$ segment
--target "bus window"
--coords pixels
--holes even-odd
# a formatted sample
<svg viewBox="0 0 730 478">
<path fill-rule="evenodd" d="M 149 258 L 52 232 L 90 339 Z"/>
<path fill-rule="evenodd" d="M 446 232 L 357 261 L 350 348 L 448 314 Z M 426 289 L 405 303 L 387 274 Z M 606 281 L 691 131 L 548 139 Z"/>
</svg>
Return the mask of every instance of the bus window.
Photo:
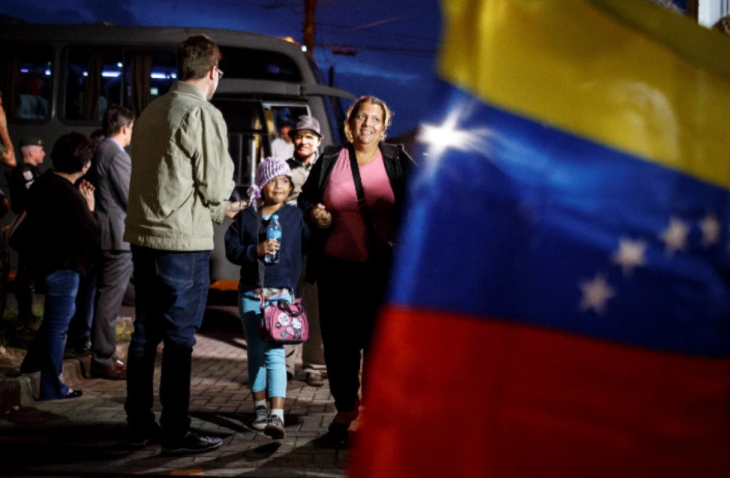
<svg viewBox="0 0 730 478">
<path fill-rule="evenodd" d="M 9 119 L 14 120 L 37 121 L 46 120 L 50 114 L 51 94 L 53 89 L 52 80 L 52 65 L 53 51 L 51 47 L 45 45 L 23 44 L 6 44 L 0 51 L 0 90 L 3 94 L 3 104 Z"/>
<path fill-rule="evenodd" d="M 269 80 L 291 82 L 298 82 L 302 81 L 301 73 L 295 61 L 289 56 L 281 53 L 265 50 L 257 50 L 220 46 L 222 57 L 218 65 L 225 73 L 225 78 Z"/>
<path fill-rule="evenodd" d="M 157 52 L 129 51 L 126 57 L 124 104 L 139 116 L 146 106 L 157 98 L 165 94 L 177 79 L 177 70 L 175 53 L 159 51 Z"/>
<path fill-rule="evenodd" d="M 74 48 L 69 51 L 67 56 L 65 94 L 64 118 L 69 121 L 75 121 L 100 123 L 108 107 L 113 104 L 121 104 L 122 90 L 122 76 L 123 66 L 121 49 L 108 49 Z"/>
</svg>

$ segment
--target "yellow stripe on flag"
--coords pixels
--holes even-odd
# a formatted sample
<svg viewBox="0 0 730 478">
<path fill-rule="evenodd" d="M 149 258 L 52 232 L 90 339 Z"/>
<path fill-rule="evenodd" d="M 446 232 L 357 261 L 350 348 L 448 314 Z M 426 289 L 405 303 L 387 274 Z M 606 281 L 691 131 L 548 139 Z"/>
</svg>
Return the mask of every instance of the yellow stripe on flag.
<svg viewBox="0 0 730 478">
<path fill-rule="evenodd" d="M 445 80 L 488 103 L 730 189 L 730 39 L 695 24 L 690 20 L 643 1 L 605 0 L 450 0 L 442 2 L 445 26 L 440 71 Z"/>
</svg>

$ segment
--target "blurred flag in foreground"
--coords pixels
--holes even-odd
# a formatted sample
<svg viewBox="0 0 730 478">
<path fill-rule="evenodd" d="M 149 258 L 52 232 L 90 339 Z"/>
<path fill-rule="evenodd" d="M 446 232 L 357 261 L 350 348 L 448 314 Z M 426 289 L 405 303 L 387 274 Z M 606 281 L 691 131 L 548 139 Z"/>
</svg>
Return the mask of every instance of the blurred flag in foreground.
<svg viewBox="0 0 730 478">
<path fill-rule="evenodd" d="M 366 384 L 364 425 L 353 458 L 352 478 L 420 477 L 730 477 L 730 75 L 730 39 L 646 2 L 615 0 L 444 0 L 444 42 L 439 70 L 442 81 L 439 99 L 421 133 L 429 154 L 410 190 L 411 214 L 402 233 L 392 292 L 381 320 Z"/>
</svg>

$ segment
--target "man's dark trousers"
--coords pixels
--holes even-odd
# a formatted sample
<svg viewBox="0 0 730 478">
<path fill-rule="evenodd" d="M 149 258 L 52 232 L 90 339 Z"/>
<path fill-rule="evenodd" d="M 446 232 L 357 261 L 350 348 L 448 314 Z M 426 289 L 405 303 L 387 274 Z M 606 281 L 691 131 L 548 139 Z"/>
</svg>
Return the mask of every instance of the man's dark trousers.
<svg viewBox="0 0 730 478">
<path fill-rule="evenodd" d="M 153 378 L 157 344 L 164 341 L 160 389 L 160 401 L 162 406 L 161 425 L 164 440 L 175 440 L 184 436 L 189 430 L 190 420 L 188 416 L 190 391 L 192 352 L 195 341 L 194 335 L 202 323 L 210 283 L 209 268 L 210 251 L 192 252 L 165 251 L 132 245 L 132 252 L 134 267 L 136 295 L 136 313 L 135 326 L 128 354 L 127 371 L 127 397 L 125 408 L 130 428 L 143 430 L 153 426 Z"/>
<path fill-rule="evenodd" d="M 113 366 L 116 359 L 116 339 L 115 335 L 117 318 L 133 270 L 132 255 L 130 251 L 102 251 L 99 263 L 97 300 L 95 310 L 95 321 L 93 325 L 93 355 L 92 360 L 101 367 L 108 368 Z"/>
</svg>

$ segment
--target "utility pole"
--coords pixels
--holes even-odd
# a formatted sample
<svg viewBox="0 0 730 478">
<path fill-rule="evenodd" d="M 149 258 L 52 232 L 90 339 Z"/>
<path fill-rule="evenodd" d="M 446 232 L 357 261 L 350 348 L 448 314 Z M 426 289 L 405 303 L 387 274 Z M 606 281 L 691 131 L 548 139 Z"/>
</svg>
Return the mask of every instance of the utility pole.
<svg viewBox="0 0 730 478">
<path fill-rule="evenodd" d="M 315 9 L 317 0 L 304 0 L 305 8 L 305 16 L 303 30 L 303 43 L 306 48 L 306 52 L 309 57 L 313 58 L 315 37 Z"/>
</svg>

